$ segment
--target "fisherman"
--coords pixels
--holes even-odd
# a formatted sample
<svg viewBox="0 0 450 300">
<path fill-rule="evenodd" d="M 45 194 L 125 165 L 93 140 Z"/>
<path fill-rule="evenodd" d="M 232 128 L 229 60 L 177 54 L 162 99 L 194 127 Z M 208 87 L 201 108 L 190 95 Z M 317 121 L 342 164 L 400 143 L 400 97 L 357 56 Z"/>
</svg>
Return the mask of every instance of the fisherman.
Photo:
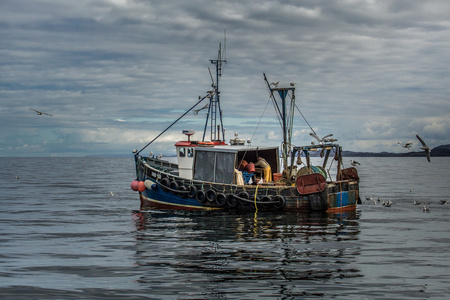
<svg viewBox="0 0 450 300">
<path fill-rule="evenodd" d="M 258 157 L 257 161 L 255 164 L 255 166 L 263 168 L 264 172 L 264 177 L 263 177 L 265 182 L 269 182 L 272 181 L 272 174 L 270 165 L 266 160 L 261 157 Z"/>
</svg>

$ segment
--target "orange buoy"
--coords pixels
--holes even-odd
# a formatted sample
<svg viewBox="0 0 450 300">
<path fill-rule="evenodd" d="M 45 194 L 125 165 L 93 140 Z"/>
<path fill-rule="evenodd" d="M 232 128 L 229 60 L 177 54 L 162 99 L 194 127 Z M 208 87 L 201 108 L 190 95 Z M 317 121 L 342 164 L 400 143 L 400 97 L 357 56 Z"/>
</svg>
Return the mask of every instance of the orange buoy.
<svg viewBox="0 0 450 300">
<path fill-rule="evenodd" d="M 146 187 L 145 186 L 145 182 L 143 181 L 139 181 L 138 186 L 138 190 L 139 192 L 143 192 L 144 191 Z"/>
<path fill-rule="evenodd" d="M 132 181 L 131 185 L 131 189 L 134 191 L 138 191 L 138 189 L 139 181 L 137 180 L 133 180 L 135 181 Z"/>
</svg>

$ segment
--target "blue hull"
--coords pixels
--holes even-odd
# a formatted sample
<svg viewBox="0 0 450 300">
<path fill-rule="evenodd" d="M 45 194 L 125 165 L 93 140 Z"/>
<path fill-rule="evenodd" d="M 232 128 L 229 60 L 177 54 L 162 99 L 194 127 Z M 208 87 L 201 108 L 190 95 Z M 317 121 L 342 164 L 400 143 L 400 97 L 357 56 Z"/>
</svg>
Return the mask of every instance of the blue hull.
<svg viewBox="0 0 450 300">
<path fill-rule="evenodd" d="M 181 210 L 213 210 L 224 209 L 218 207 L 208 206 L 198 202 L 196 198 L 183 198 L 173 193 L 167 191 L 163 191 L 160 187 L 155 184 L 150 189 L 146 188 L 143 192 L 140 192 L 141 205 L 141 209 L 152 208 L 168 209 Z"/>
<path fill-rule="evenodd" d="M 251 210 L 276 211 L 284 210 L 289 211 L 317 211 L 338 212 L 350 210 L 355 210 L 359 196 L 358 190 L 340 191 L 325 190 L 324 192 L 307 195 L 284 195 L 284 206 L 265 205 L 260 202 L 253 202 L 256 193 L 258 201 L 268 191 L 263 188 L 258 190 L 253 187 L 253 191 L 247 190 L 250 197 L 244 202 L 238 200 L 238 205 L 231 207 L 227 204 L 219 206 L 215 200 L 199 202 L 196 196 L 189 197 L 185 195 L 182 197 L 175 191 L 166 191 L 152 179 L 152 184 L 140 192 L 141 208 L 142 210 L 154 208 L 159 209 L 208 211 L 211 210 L 222 210 L 231 209 L 245 211 Z M 296 190 L 293 188 L 288 188 L 284 191 L 291 191 Z M 149 178 L 144 179 L 149 181 Z"/>
</svg>

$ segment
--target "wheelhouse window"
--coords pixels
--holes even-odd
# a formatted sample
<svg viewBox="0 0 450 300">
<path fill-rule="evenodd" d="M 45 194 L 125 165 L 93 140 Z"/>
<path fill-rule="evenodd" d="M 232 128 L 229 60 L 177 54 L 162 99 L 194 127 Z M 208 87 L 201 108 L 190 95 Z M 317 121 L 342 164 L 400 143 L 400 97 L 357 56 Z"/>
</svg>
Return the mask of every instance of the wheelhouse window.
<svg viewBox="0 0 450 300">
<path fill-rule="evenodd" d="M 183 147 L 179 149 L 179 156 L 181 157 L 185 157 L 186 155 L 186 148 Z"/>
<path fill-rule="evenodd" d="M 187 151 L 187 156 L 189 157 L 193 157 L 194 149 L 192 148 L 188 148 Z"/>
</svg>

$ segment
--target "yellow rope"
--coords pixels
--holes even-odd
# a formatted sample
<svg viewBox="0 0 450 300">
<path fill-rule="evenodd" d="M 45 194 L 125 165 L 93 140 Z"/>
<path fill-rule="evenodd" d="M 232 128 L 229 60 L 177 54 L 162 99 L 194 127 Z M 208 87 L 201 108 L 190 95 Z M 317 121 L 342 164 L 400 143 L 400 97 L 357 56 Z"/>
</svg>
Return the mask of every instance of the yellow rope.
<svg viewBox="0 0 450 300">
<path fill-rule="evenodd" d="M 259 186 L 257 185 L 255 190 L 254 203 L 256 211 L 255 212 L 259 211 L 258 210 L 256 201 L 257 197 L 257 193 L 258 189 Z"/>
<path fill-rule="evenodd" d="M 257 213 L 258 211 L 256 201 L 258 188 L 259 186 L 257 185 L 255 190 L 254 203 L 255 207 L 254 220 L 254 225 L 253 230 L 254 234 L 257 234 Z"/>
</svg>

